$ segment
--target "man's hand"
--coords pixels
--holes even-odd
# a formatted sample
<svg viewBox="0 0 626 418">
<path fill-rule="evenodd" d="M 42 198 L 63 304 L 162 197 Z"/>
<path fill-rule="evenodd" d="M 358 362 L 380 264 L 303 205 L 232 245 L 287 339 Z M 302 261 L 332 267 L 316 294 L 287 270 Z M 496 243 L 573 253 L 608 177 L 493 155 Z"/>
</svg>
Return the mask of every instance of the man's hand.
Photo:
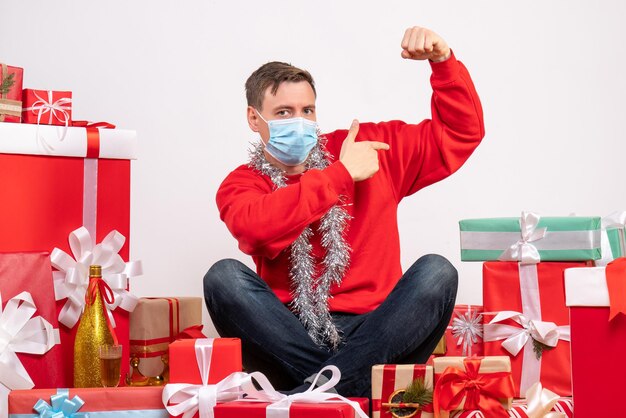
<svg viewBox="0 0 626 418">
<path fill-rule="evenodd" d="M 389 150 L 389 145 L 383 142 L 369 141 L 362 141 L 356 142 L 355 139 L 359 130 L 359 122 L 355 119 L 352 123 L 347 136 L 342 145 L 339 159 L 349 172 L 355 182 L 365 180 L 373 176 L 379 169 L 378 153 L 377 150 Z"/>
<path fill-rule="evenodd" d="M 450 55 L 450 49 L 446 42 L 436 33 L 426 28 L 416 26 L 406 29 L 401 45 L 403 50 L 401 56 L 406 59 L 421 60 L 429 59 L 434 62 L 439 62 L 448 59 Z"/>
</svg>

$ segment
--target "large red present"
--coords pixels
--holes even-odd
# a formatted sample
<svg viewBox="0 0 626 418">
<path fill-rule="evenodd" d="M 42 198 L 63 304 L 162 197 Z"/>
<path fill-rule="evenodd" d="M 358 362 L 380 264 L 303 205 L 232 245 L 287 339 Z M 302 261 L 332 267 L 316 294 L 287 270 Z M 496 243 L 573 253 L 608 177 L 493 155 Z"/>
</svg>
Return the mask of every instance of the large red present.
<svg viewBox="0 0 626 418">
<path fill-rule="evenodd" d="M 22 94 L 23 72 L 23 68 L 9 66 L 0 62 L 0 122 L 20 122 L 22 110 Z"/>
<path fill-rule="evenodd" d="M 483 266 L 484 343 L 485 356 L 506 355 L 510 356 L 517 397 L 521 397 L 533 384 L 539 381 L 547 388 L 563 396 L 571 396 L 569 326 L 569 313 L 565 303 L 565 293 L 563 273 L 566 268 L 586 266 L 584 262 L 543 262 L 536 264 L 519 264 L 515 262 L 485 262 Z"/>
<path fill-rule="evenodd" d="M 135 158 L 137 143 L 135 132 L 125 130 L 69 127 L 63 141 L 58 140 L 56 127 L 21 124 L 0 124 L 0 203 L 0 252 L 50 251 L 56 248 L 72 254 L 68 237 L 71 232 L 82 226 L 90 233 L 91 244 L 105 240 L 113 230 L 117 230 L 111 241 L 119 245 L 121 236 L 129 237 L 130 193 L 130 160 Z M 122 375 L 128 371 L 128 312 L 116 308 L 113 314 L 120 343 L 124 346 Z M 73 344 L 76 327 L 70 329 L 61 325 L 61 340 L 64 360 L 62 366 L 68 372 L 73 369 Z M 121 259 L 128 261 L 128 240 L 118 249 Z M 65 383 L 56 383 L 56 387 L 72 387 L 72 374 L 67 372 Z M 65 300 L 58 300 L 57 309 L 60 314 L 66 304 Z"/>
<path fill-rule="evenodd" d="M 571 328 L 573 393 L 576 403 L 576 418 L 584 418 L 619 416 L 617 404 L 626 392 L 626 363 L 623 359 L 626 348 L 626 318 L 623 302 L 626 292 L 624 285 L 626 281 L 626 258 L 619 258 L 605 267 L 583 268 L 569 269 L 565 271 L 565 281 L 567 296 L 567 304 L 570 308 Z M 613 291 L 613 280 L 617 282 L 617 292 Z"/>
<path fill-rule="evenodd" d="M 432 366 L 413 364 L 388 364 L 384 365 L 374 365 L 372 368 L 372 418 L 391 418 L 394 416 L 390 404 L 402 403 L 403 398 L 403 394 L 410 385 L 417 379 L 421 380 L 425 389 L 429 390 L 432 395 L 433 383 L 433 370 Z M 424 418 L 433 417 L 433 412 L 432 403 L 428 403 L 418 408 L 403 408 L 405 413 L 409 414 L 411 410 L 415 411 L 412 416 L 416 418 Z"/>
<path fill-rule="evenodd" d="M 484 352 L 483 343 L 483 321 L 482 317 L 483 307 L 475 305 L 456 305 L 449 325 L 446 330 L 444 337 L 446 341 L 446 348 L 445 355 L 450 356 L 483 356 Z"/>
<path fill-rule="evenodd" d="M 6 398 L 9 390 L 28 389 L 35 387 L 53 387 L 59 382 L 64 382 L 64 370 L 61 364 L 62 355 L 59 338 L 50 262 L 47 253 L 0 253 L 0 416 L 6 416 L 7 407 Z"/>
<path fill-rule="evenodd" d="M 9 398 L 9 418 L 44 417 L 95 417 L 156 418 L 169 418 L 169 414 L 164 408 L 161 401 L 162 387 L 119 387 L 115 388 L 46 389 L 11 391 Z"/>
<path fill-rule="evenodd" d="M 22 122 L 30 124 L 41 124 L 50 125 L 69 126 L 72 119 L 72 93 L 68 91 L 52 91 L 46 90 L 24 89 L 22 99 L 23 103 L 22 114 Z"/>
</svg>

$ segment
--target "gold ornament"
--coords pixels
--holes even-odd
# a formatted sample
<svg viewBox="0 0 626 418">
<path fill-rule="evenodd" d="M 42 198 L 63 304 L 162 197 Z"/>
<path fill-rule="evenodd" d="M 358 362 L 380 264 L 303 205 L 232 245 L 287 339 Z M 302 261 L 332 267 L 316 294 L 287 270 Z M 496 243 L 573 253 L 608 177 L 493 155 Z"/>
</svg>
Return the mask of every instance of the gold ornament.
<svg viewBox="0 0 626 418">
<path fill-rule="evenodd" d="M 102 387 L 99 354 L 99 347 L 103 345 L 117 345 L 117 339 L 109 323 L 102 292 L 108 288 L 101 275 L 101 266 L 90 266 L 90 280 L 87 292 L 84 310 L 81 316 L 76 335 L 74 347 L 74 387 L 78 388 L 93 387 Z"/>
</svg>

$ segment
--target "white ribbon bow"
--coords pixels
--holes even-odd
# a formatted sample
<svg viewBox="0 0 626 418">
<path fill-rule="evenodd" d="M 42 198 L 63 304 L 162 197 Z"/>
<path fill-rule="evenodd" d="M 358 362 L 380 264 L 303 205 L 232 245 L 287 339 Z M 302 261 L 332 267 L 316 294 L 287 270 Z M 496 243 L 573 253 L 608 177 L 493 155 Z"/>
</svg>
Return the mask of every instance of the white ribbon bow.
<svg viewBox="0 0 626 418">
<path fill-rule="evenodd" d="M 70 116 L 68 110 L 71 110 L 72 98 L 61 98 L 54 102 L 53 101 L 53 91 L 47 91 L 48 97 L 47 99 L 41 98 L 37 93 L 33 93 L 38 100 L 29 107 L 22 110 L 27 111 L 32 111 L 33 113 L 37 112 L 37 124 L 39 125 L 43 116 L 49 113 L 48 124 L 52 124 L 54 118 L 58 119 L 61 122 L 67 127 L 70 121 Z"/>
<path fill-rule="evenodd" d="M 457 346 L 462 345 L 462 356 L 472 356 L 472 346 L 483 338 L 483 334 L 482 315 L 478 313 L 470 308 L 468 308 L 468 311 L 461 315 L 455 312 L 455 316 L 450 327 L 452 332 L 452 336 L 457 340 Z"/>
<path fill-rule="evenodd" d="M 490 322 L 484 326 L 485 336 L 485 341 L 493 341 L 504 340 L 502 346 L 510 353 L 515 356 L 523 349 L 526 344 L 535 340 L 549 347 L 556 347 L 558 340 L 570 341 L 570 326 L 558 326 L 552 322 L 547 322 L 536 320 L 530 320 L 521 313 L 513 311 L 501 311 Z M 520 327 L 497 323 L 510 319 L 521 325 L 521 329 Z"/>
<path fill-rule="evenodd" d="M 341 375 L 339 370 L 336 366 L 330 365 L 325 367 L 318 373 L 310 387 L 304 392 L 288 395 L 277 392 L 272 386 L 266 376 L 259 372 L 254 372 L 250 374 L 262 389 L 258 391 L 250 379 L 241 386 L 248 396 L 243 401 L 258 402 L 273 402 L 266 409 L 266 418 L 289 418 L 289 411 L 292 403 L 346 403 L 350 405 L 359 417 L 364 418 L 369 417 L 361 408 L 358 402 L 352 401 L 335 393 L 328 393 L 327 391 L 332 388 L 340 381 Z M 324 371 L 329 371 L 333 374 L 328 381 L 320 386 L 316 387 L 318 380 Z"/>
<path fill-rule="evenodd" d="M 503 261 L 519 261 L 523 264 L 535 264 L 540 262 L 540 256 L 538 250 L 532 243 L 545 237 L 548 228 L 543 228 L 537 229 L 538 224 L 540 219 L 539 215 L 532 212 L 523 212 L 520 221 L 521 239 L 512 245 L 499 256 L 498 260 Z"/>
<path fill-rule="evenodd" d="M 617 211 L 603 218 L 601 222 L 602 233 L 601 234 L 601 259 L 595 262 L 595 266 L 605 266 L 615 258 L 612 253 L 611 247 L 606 229 L 615 228 L 619 229 L 621 255 L 626 255 L 626 211 Z"/>
<path fill-rule="evenodd" d="M 36 92 L 34 94 L 37 99 L 31 106 L 23 109 L 25 111 L 31 111 L 37 114 L 37 125 L 39 126 L 44 115 L 49 113 L 48 124 L 52 124 L 54 118 L 58 119 L 64 126 L 63 131 L 59 138 L 60 142 L 64 140 L 70 123 L 70 117 L 69 112 L 71 109 L 72 98 L 61 98 L 53 102 L 53 91 L 47 91 L 48 99 L 41 98 Z M 55 149 L 54 147 L 47 142 L 39 133 L 39 127 L 37 130 L 37 139 L 48 153 Z"/>
<path fill-rule="evenodd" d="M 560 398 L 557 394 L 547 389 L 543 389 L 540 382 L 536 382 L 526 391 L 527 411 L 528 418 L 565 418 L 567 417 L 566 413 L 551 411 L 554 406 Z"/>
<path fill-rule="evenodd" d="M 19 359 L 16 353 L 23 353 L 41 355 L 50 350 L 54 345 L 59 343 L 59 337 L 58 330 L 53 328 L 51 324 L 40 316 L 33 316 L 37 309 L 29 292 L 22 292 L 9 300 L 2 311 L 2 299 L 0 294 L 0 386 L 4 385 L 10 390 L 25 389 L 30 389 L 35 385 Z"/>
<path fill-rule="evenodd" d="M 89 265 L 102 265 L 102 277 L 111 289 L 114 295 L 114 301 L 110 304 L 105 302 L 108 314 L 114 327 L 115 323 L 111 311 L 119 307 L 129 312 L 133 311 L 137 304 L 138 298 L 127 291 L 128 279 L 142 274 L 142 266 L 140 261 L 126 263 L 118 253 L 125 243 L 125 237 L 115 230 L 109 233 L 100 244 L 94 246 L 91 236 L 86 228 L 82 227 L 70 233 L 69 238 L 70 247 L 73 257 L 58 248 L 53 249 L 50 257 L 52 265 L 60 271 L 53 272 L 56 301 L 68 298 L 59 315 L 59 321 L 71 329 L 77 323 L 83 311 L 85 304 L 85 296 L 89 283 Z"/>
<path fill-rule="evenodd" d="M 196 359 L 201 378 L 202 384 L 172 383 L 165 385 L 162 395 L 162 401 L 167 411 L 173 416 L 178 416 L 182 414 L 182 418 L 191 418 L 199 411 L 199 418 L 214 418 L 213 408 L 218 402 L 225 402 L 240 399 L 244 394 L 241 389 L 242 384 L 250 379 L 248 374 L 241 372 L 233 373 L 218 383 L 213 385 L 208 384 L 209 375 L 213 345 L 213 339 L 197 339 L 195 345 Z"/>
</svg>

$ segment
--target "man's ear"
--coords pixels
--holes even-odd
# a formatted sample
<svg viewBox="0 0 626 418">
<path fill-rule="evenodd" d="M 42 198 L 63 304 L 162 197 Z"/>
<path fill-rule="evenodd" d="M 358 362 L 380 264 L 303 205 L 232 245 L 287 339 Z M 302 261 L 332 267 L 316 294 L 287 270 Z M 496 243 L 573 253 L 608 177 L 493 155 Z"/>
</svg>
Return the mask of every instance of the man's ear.
<svg viewBox="0 0 626 418">
<path fill-rule="evenodd" d="M 247 118 L 250 129 L 254 132 L 259 132 L 259 128 L 260 118 L 256 110 L 252 106 L 248 106 L 247 109 Z"/>
</svg>

